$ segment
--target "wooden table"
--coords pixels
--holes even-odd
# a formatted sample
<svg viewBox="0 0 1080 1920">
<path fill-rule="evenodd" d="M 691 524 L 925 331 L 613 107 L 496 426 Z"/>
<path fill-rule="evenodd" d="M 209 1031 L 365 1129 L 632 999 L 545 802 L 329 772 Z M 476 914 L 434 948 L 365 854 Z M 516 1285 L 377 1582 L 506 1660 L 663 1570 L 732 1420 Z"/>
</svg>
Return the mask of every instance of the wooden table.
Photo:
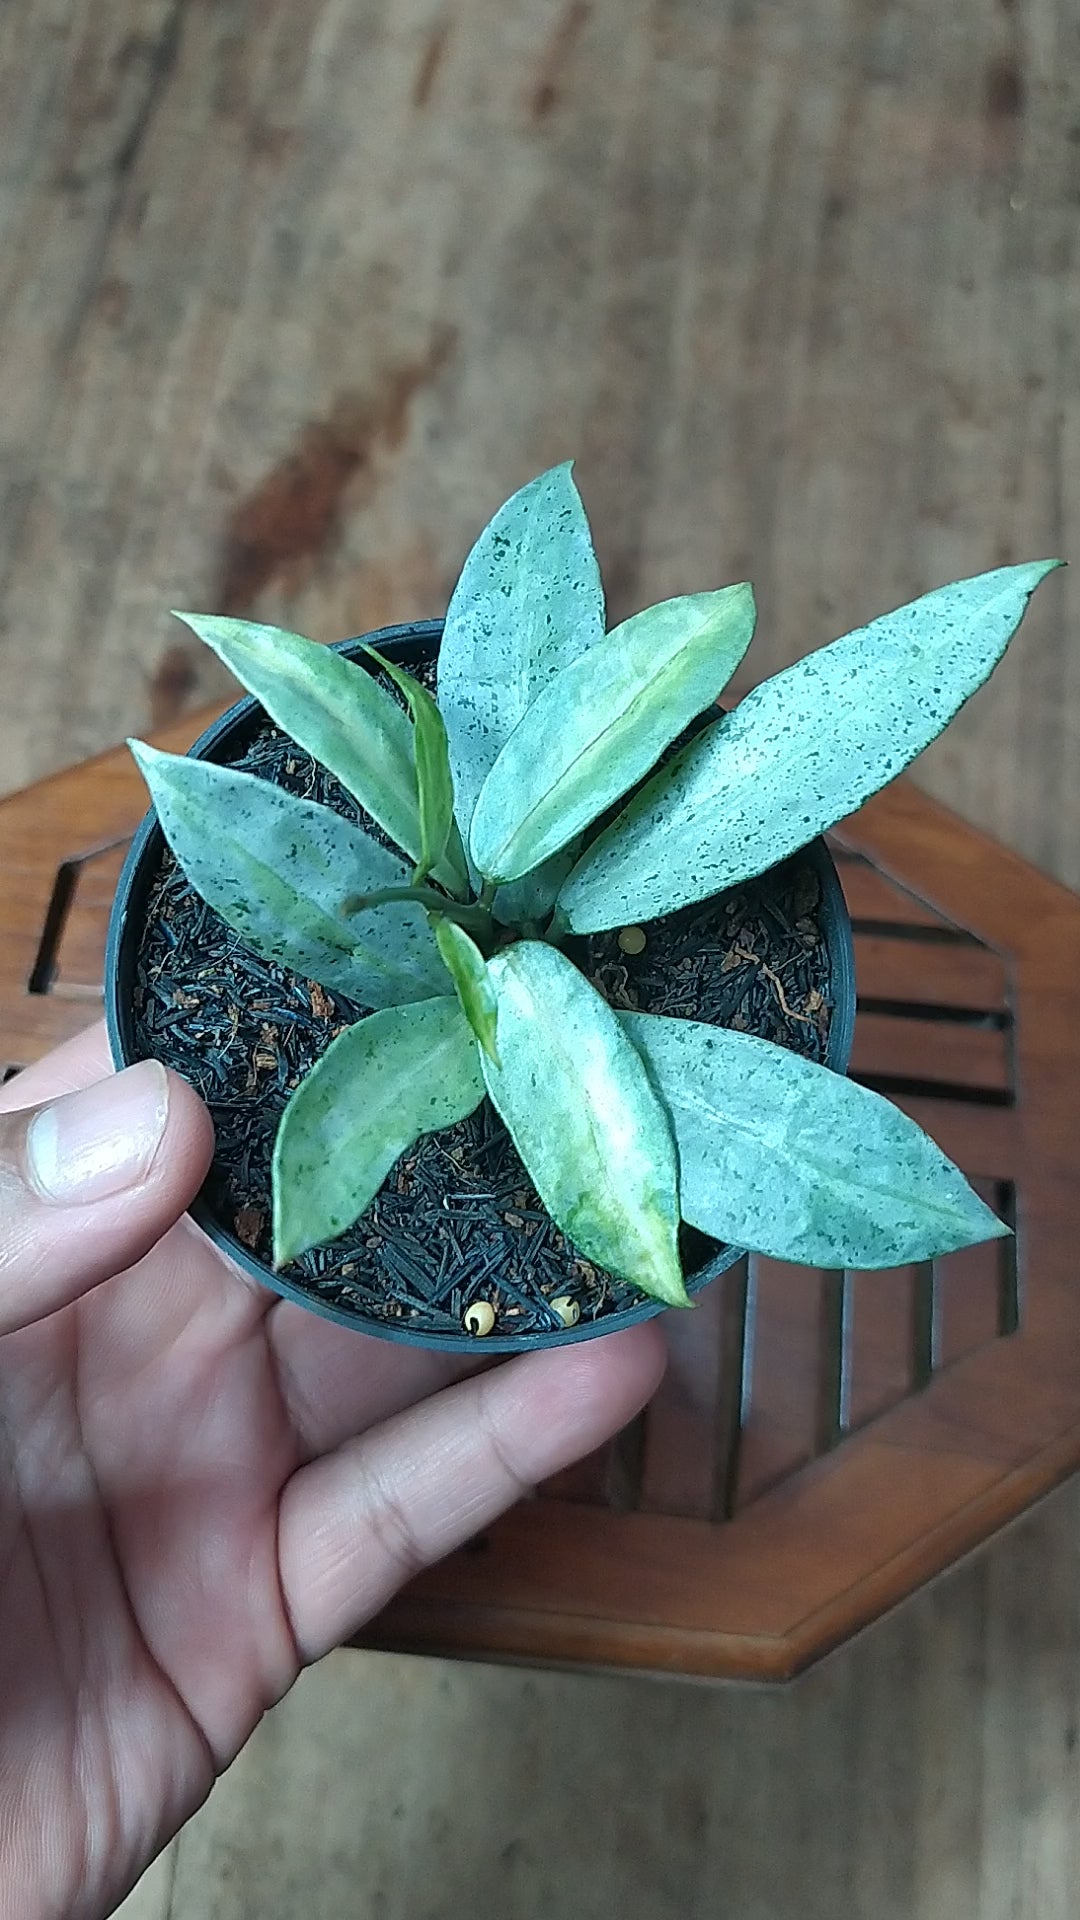
<svg viewBox="0 0 1080 1920">
<path fill-rule="evenodd" d="M 367 1633 L 369 1645 L 720 1676 L 789 1677 L 1011 1520 L 1080 1463 L 1080 1290 L 1075 1251 L 1080 1211 L 1080 900 L 901 782 L 843 827 L 835 847 L 855 924 L 860 1003 L 853 1071 L 912 1112 L 1017 1226 L 1017 1237 L 886 1276 L 815 1273 L 752 1257 L 711 1288 L 692 1317 L 669 1316 L 672 1364 L 661 1393 L 633 1428 L 409 1588 Z M 0 1030 L 7 1071 L 16 1070 L 91 1018 L 100 996 L 102 950 L 111 894 L 127 840 L 143 809 L 144 787 L 121 748 L 15 794 L 0 805 L 5 917 L 0 936 Z M 174 750 L 187 744 L 198 724 L 186 720 L 156 736 Z"/>
</svg>

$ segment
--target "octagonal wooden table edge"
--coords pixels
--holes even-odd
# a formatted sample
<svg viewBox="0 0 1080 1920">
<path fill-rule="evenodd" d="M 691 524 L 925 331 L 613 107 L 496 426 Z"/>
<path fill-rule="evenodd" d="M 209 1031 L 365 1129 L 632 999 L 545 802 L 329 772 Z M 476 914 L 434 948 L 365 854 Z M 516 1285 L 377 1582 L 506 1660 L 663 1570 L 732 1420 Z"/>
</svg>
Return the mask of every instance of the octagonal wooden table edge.
<svg viewBox="0 0 1080 1920">
<path fill-rule="evenodd" d="M 1076 1034 L 1080 964 L 1080 900 L 901 781 L 846 823 L 839 836 L 851 849 L 1007 958 L 1015 984 L 1015 1070 L 1022 1097 L 1013 1113 L 988 1115 L 987 1140 L 1007 1139 L 1017 1162 L 1024 1295 L 1021 1328 L 951 1364 L 924 1388 L 720 1524 L 661 1513 L 620 1513 L 547 1496 L 516 1509 L 478 1542 L 414 1583 L 368 1631 L 366 1644 L 720 1676 L 787 1678 L 952 1563 L 1039 1498 L 1080 1463 L 1080 1319 L 1075 1250 L 1080 1218 L 1080 1046 Z M 85 856 L 126 839 L 143 809 L 145 790 L 127 754 L 115 751 L 8 798 L 0 809 L 0 866 L 6 903 L 0 933 L 0 971 L 6 980 L 30 977 L 54 876 L 41 856 L 42 841 Z M 91 1011 L 43 994 L 19 1006 L 25 1059 L 60 1038 Z M 159 744 L 182 751 L 208 716 L 196 716 L 157 736 Z"/>
</svg>

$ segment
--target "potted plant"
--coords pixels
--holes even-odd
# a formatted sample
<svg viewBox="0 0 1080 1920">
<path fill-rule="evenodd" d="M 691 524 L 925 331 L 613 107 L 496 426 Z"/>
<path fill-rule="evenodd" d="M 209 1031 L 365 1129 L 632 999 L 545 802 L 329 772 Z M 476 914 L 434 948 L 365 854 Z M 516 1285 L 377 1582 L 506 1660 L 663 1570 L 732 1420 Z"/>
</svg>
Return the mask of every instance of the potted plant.
<svg viewBox="0 0 1080 1920">
<path fill-rule="evenodd" d="M 130 851 L 110 925 L 106 1011 L 118 1063 L 153 1053 L 194 1080 L 215 1116 L 218 1152 L 195 1217 L 266 1285 L 370 1333 L 452 1348 L 481 1338 L 496 1351 L 586 1337 L 679 1305 L 746 1248 L 813 1265 L 887 1269 L 1007 1232 L 935 1145 L 890 1103 L 845 1078 L 854 1004 L 849 925 L 821 834 L 893 777 L 938 734 L 999 660 L 1049 562 L 1008 567 L 939 589 L 808 656 L 725 713 L 717 704 L 754 633 L 754 595 L 746 584 L 666 601 L 605 632 L 601 583 L 585 514 L 567 465 L 528 484 L 501 509 L 470 552 L 445 619 L 329 648 L 257 623 L 182 615 L 250 692 L 182 758 L 131 742 L 154 804 Z"/>
</svg>

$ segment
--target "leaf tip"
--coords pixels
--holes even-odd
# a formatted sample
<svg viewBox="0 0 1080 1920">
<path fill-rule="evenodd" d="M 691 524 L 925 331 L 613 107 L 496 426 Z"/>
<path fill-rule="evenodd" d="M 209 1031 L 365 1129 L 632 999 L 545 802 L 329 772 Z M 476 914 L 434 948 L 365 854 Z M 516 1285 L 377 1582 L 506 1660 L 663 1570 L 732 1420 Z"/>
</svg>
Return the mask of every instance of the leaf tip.
<svg viewBox="0 0 1080 1920">
<path fill-rule="evenodd" d="M 637 1284 L 647 1293 L 667 1307 L 679 1309 L 691 1309 L 694 1303 L 687 1291 L 681 1266 L 677 1253 L 672 1249 L 671 1254 L 653 1261 L 649 1276 L 637 1275 Z"/>
<path fill-rule="evenodd" d="M 218 616 L 197 613 L 174 608 L 169 610 L 170 616 L 180 621 L 201 640 L 214 646 L 219 629 L 225 624 Z"/>
<path fill-rule="evenodd" d="M 572 456 L 554 464 L 538 475 L 521 490 L 522 495 L 541 495 L 546 491 L 551 492 L 553 482 L 563 486 L 573 502 L 584 514 L 584 505 L 575 475 L 576 458 Z"/>
<path fill-rule="evenodd" d="M 986 1235 L 987 1239 L 1008 1238 L 1015 1238 L 1015 1230 L 1010 1224 L 991 1212 Z"/>
<path fill-rule="evenodd" d="M 1035 588 L 1051 573 L 1068 565 L 1067 561 L 1059 557 L 1054 557 L 1043 560 L 1031 562 L 1025 566 L 1021 566 L 1018 571 L 1026 572 L 1031 578 L 1030 592 L 1034 592 Z"/>
<path fill-rule="evenodd" d="M 280 1275 L 289 1265 L 300 1257 L 308 1248 L 303 1245 L 292 1246 L 288 1241 L 279 1244 L 275 1241 L 272 1251 L 271 1270 L 275 1275 Z"/>
<path fill-rule="evenodd" d="M 136 738 L 128 736 L 126 740 L 126 745 L 144 778 L 148 778 L 149 771 L 162 756 L 159 750 Z"/>
<path fill-rule="evenodd" d="M 1014 1237 L 1014 1228 L 1000 1216 L 968 1185 L 964 1198 L 967 1204 L 963 1207 L 956 1236 L 942 1252 L 958 1251 L 994 1240 Z"/>
</svg>

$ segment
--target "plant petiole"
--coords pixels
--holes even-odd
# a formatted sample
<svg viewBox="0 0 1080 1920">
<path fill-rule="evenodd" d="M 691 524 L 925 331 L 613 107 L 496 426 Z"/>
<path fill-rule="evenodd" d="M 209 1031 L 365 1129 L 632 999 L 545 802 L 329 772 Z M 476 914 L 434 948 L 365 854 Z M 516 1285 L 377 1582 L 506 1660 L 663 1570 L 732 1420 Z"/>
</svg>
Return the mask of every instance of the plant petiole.
<svg viewBox="0 0 1080 1920">
<path fill-rule="evenodd" d="M 482 944 L 492 940 L 494 932 L 494 917 L 483 904 L 468 904 L 456 901 L 428 886 L 415 885 L 382 888 L 366 894 L 353 895 L 346 899 L 339 910 L 342 917 L 348 918 L 385 904 L 419 904 L 428 911 L 440 914 L 461 926 Z"/>
</svg>

